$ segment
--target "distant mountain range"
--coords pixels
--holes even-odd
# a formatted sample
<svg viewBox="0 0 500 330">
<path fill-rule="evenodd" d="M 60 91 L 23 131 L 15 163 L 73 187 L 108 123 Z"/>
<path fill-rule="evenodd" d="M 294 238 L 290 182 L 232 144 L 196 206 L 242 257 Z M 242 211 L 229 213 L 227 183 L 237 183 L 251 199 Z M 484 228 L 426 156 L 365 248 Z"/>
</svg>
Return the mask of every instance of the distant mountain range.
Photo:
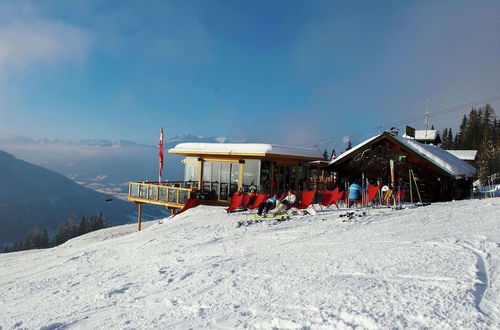
<svg viewBox="0 0 500 330">
<path fill-rule="evenodd" d="M 4 243 L 23 239 L 26 233 L 32 228 L 36 226 L 41 229 L 45 228 L 53 232 L 59 224 L 63 223 L 72 217 L 79 221 L 82 215 L 96 215 L 102 211 L 106 217 L 110 225 L 129 223 L 135 221 L 136 207 L 131 203 L 116 199 L 106 202 L 111 196 L 94 191 L 76 183 L 64 176 L 47 169 L 37 166 L 16 158 L 12 155 L 0 150 L 0 247 Z M 151 208 L 145 212 L 152 217 L 160 217 L 164 211 L 160 208 Z"/>
<path fill-rule="evenodd" d="M 9 145 L 24 145 L 28 144 L 43 145 L 62 145 L 79 146 L 102 147 L 149 147 L 156 148 L 156 145 L 148 145 L 126 140 L 112 141 L 104 139 L 83 139 L 76 141 L 65 139 L 37 138 L 33 138 L 22 136 L 2 134 L 0 132 L 0 148 L 2 144 Z M 165 140 L 165 146 L 170 147 L 175 146 L 175 144 L 186 142 L 198 142 L 221 143 L 227 142 L 225 137 L 214 137 L 189 134 L 183 134 Z"/>
<path fill-rule="evenodd" d="M 156 143 L 149 145 L 125 140 L 113 141 L 98 139 L 86 139 L 75 141 L 64 139 L 53 139 L 45 138 L 37 139 L 26 137 L 0 134 L 0 150 L 4 150 L 21 159 L 57 172 L 88 188 L 115 196 L 124 199 L 127 192 L 127 182 L 139 180 L 158 180 L 158 153 Z M 182 157 L 176 155 L 168 154 L 166 150 L 181 142 L 207 142 L 216 143 L 227 142 L 225 137 L 212 137 L 189 134 L 185 134 L 166 139 L 164 144 L 165 154 L 164 180 L 181 180 L 184 176 L 184 167 L 181 162 Z"/>
</svg>

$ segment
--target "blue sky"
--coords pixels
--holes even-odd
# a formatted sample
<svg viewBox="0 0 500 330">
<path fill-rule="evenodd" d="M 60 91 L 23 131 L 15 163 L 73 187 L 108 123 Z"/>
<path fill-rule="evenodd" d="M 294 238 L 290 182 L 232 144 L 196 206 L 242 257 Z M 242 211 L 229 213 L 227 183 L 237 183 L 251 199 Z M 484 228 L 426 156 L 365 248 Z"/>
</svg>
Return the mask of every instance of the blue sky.
<svg viewBox="0 0 500 330">
<path fill-rule="evenodd" d="M 0 1 L 0 133 L 30 136 L 74 139 L 89 138 L 117 140 L 124 139 L 145 143 L 155 143 L 160 125 L 165 127 L 167 137 L 186 133 L 227 137 L 232 140 L 261 141 L 298 145 L 349 135 L 355 143 L 377 132 L 375 126 L 424 114 L 428 97 L 431 112 L 500 94 L 500 1 L 153 1 L 63 1 Z M 467 109 L 431 119 L 431 123 L 440 128 L 455 126 Z M 328 145 L 343 148 L 340 137 Z M 417 128 L 423 128 L 423 121 L 408 123 Z M 492 106 L 500 112 L 500 102 L 494 101 Z M 367 129 L 365 134 L 352 134 Z"/>
</svg>

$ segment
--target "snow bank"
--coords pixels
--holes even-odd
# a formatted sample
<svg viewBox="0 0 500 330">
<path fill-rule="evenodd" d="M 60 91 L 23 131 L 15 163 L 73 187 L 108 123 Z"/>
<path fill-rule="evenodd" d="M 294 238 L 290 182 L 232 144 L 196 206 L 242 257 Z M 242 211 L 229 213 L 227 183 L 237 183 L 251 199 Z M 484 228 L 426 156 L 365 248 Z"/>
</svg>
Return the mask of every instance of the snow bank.
<svg viewBox="0 0 500 330">
<path fill-rule="evenodd" d="M 500 259 L 499 200 L 491 199 L 444 203 L 398 211 L 372 210 L 369 215 L 344 223 L 339 211 L 320 212 L 315 216 L 298 217 L 272 225 L 265 223 L 236 228 L 236 223 L 249 217 L 248 213 L 226 214 L 223 208 L 202 206 L 188 211 L 170 220 L 148 223 L 149 228 L 135 233 L 135 226 L 116 227 L 88 234 L 51 249 L 20 252 L 0 255 L 0 295 L 2 302 L 0 325 L 3 329 L 26 328 L 156 328 L 169 329 L 192 328 L 284 328 L 288 329 L 347 328 L 381 329 L 388 328 L 460 328 L 491 329 L 500 325 Z"/>
</svg>

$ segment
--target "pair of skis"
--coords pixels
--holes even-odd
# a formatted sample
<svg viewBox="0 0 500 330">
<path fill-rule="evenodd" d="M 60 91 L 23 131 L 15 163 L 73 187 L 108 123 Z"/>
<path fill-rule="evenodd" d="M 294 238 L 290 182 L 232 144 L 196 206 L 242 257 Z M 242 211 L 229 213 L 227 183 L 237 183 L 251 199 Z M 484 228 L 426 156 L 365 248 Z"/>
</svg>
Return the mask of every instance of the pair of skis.
<svg viewBox="0 0 500 330">
<path fill-rule="evenodd" d="M 286 214 L 278 214 L 280 215 L 266 216 L 259 216 L 257 215 L 251 216 L 249 220 L 245 220 L 237 222 L 237 228 L 241 227 L 242 226 L 247 226 L 258 223 L 267 221 L 271 221 L 273 222 L 269 222 L 272 224 L 283 221 L 289 220 L 294 215 Z"/>
</svg>

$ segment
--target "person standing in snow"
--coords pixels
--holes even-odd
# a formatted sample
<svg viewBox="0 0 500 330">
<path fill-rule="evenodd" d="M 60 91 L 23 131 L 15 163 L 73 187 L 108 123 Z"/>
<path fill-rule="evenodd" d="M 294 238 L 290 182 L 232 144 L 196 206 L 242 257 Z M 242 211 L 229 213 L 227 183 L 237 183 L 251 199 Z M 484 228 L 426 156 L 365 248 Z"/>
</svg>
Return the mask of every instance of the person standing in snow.
<svg viewBox="0 0 500 330">
<path fill-rule="evenodd" d="M 349 190 L 349 203 L 348 207 L 351 207 L 353 203 L 359 203 L 359 202 L 361 199 L 362 188 L 358 183 L 356 180 L 355 182 L 350 185 Z"/>
<path fill-rule="evenodd" d="M 273 197 L 268 198 L 268 199 L 259 205 L 258 212 L 257 214 L 260 216 L 263 215 L 265 216 L 270 208 L 276 206 L 277 202 L 278 202 L 278 198 L 277 194 L 274 194 Z"/>
</svg>

